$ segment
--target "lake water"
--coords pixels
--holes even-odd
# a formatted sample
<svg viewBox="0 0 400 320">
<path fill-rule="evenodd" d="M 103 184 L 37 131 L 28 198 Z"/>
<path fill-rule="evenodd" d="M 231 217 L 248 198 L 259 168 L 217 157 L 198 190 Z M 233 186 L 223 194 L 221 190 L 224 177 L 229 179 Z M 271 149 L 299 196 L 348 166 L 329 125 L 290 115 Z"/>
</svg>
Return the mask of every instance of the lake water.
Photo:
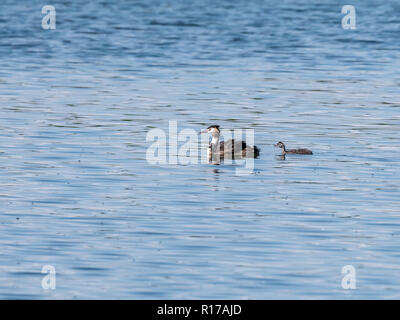
<svg viewBox="0 0 400 320">
<path fill-rule="evenodd" d="M 343 299 L 400 298 L 400 73 L 400 5 L 398 1 L 351 1 L 356 9 L 356 30 L 344 30 L 341 25 L 343 1 L 194 1 L 50 1 L 56 10 L 56 30 L 42 29 L 42 1 L 1 1 L 0 10 L 0 299 Z M 178 131 L 189 129 L 200 130 L 214 123 L 226 129 L 254 129 L 256 143 L 262 154 L 255 162 L 252 175 L 236 175 L 237 165 L 181 164 L 151 165 L 146 159 L 146 134 L 155 127 L 168 131 L 169 121 L 178 122 Z M 290 147 L 312 148 L 314 155 L 279 158 L 273 144 L 282 140 Z M 356 290 L 342 288 L 342 268 L 349 264 L 356 272 Z M 42 288 L 45 264 L 56 269 L 56 290 Z"/>
</svg>

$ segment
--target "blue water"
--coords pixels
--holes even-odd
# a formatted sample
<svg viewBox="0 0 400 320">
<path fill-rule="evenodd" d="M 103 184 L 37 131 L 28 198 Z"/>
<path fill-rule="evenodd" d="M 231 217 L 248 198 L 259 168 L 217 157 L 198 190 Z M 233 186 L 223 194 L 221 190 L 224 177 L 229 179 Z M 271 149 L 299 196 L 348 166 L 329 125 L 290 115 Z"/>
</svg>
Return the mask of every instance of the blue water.
<svg viewBox="0 0 400 320">
<path fill-rule="evenodd" d="M 348 1 L 190 1 L 159 0 L 135 1 L 20 1 L 2 0 L 0 8 L 0 298 L 7 299 L 343 299 L 400 298 L 400 89 L 400 5 L 398 1 L 351 1 L 357 11 L 357 30 L 343 30 L 341 9 Z M 168 131 L 169 120 L 178 120 L 178 130 L 189 129 L 199 130 L 213 123 L 227 129 L 253 128 L 261 154 L 251 175 L 235 175 L 235 165 L 150 165 L 146 159 L 146 135 L 153 127 Z M 294 156 L 281 160 L 272 144 L 282 140 L 290 147 L 306 147 L 315 151 L 313 156 Z M 56 8 L 56 30 L 43 30 L 41 8 L 48 3 Z M 348 264 L 356 269 L 356 289 L 343 289 L 341 269 Z M 56 289 L 42 288 L 42 266 L 53 265 L 56 271 Z"/>
</svg>

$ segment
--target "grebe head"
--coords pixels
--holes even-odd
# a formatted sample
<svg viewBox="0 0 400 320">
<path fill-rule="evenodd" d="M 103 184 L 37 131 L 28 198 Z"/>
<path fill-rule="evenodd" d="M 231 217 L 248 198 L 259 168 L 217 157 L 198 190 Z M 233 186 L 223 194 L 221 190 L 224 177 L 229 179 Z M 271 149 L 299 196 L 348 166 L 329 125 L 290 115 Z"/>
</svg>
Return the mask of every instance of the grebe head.
<svg viewBox="0 0 400 320">
<path fill-rule="evenodd" d="M 281 148 L 285 150 L 285 145 L 283 142 L 279 142 L 273 146 Z"/>
<path fill-rule="evenodd" d="M 203 130 L 199 133 L 210 133 L 214 136 L 219 136 L 220 132 L 220 126 L 218 125 L 212 125 L 210 126 L 206 129 Z"/>
</svg>

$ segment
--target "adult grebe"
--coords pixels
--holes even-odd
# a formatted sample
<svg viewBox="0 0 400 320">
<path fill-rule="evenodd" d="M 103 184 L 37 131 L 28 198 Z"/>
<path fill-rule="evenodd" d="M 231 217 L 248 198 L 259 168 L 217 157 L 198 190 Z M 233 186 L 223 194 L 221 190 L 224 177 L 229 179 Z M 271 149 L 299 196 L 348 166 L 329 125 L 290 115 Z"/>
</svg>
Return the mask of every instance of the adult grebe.
<svg viewBox="0 0 400 320">
<path fill-rule="evenodd" d="M 305 148 L 295 149 L 291 149 L 287 150 L 285 145 L 283 142 L 279 142 L 274 146 L 277 147 L 282 148 L 282 155 L 289 154 L 313 154 L 311 150 Z"/>
<path fill-rule="evenodd" d="M 212 125 L 199 133 L 212 133 L 212 139 L 209 145 L 208 150 L 208 156 L 209 160 L 214 159 L 239 159 L 245 157 L 250 157 L 257 158 L 261 152 L 257 146 L 252 147 L 247 145 L 245 141 L 235 140 L 233 139 L 219 142 L 220 134 L 220 125 Z"/>
</svg>

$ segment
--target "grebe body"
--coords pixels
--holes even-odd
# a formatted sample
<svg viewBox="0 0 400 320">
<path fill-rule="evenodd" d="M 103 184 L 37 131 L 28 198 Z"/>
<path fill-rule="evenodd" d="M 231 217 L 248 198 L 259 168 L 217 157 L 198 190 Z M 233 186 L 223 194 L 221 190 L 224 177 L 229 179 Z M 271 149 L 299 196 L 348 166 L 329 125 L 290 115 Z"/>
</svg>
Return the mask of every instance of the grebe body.
<svg viewBox="0 0 400 320">
<path fill-rule="evenodd" d="M 305 148 L 293 149 L 286 149 L 286 147 L 284 143 L 282 142 L 277 142 L 279 143 L 275 144 L 275 147 L 278 147 L 282 149 L 282 155 L 291 154 L 295 154 L 310 155 L 314 153 L 310 150 Z"/>
</svg>

